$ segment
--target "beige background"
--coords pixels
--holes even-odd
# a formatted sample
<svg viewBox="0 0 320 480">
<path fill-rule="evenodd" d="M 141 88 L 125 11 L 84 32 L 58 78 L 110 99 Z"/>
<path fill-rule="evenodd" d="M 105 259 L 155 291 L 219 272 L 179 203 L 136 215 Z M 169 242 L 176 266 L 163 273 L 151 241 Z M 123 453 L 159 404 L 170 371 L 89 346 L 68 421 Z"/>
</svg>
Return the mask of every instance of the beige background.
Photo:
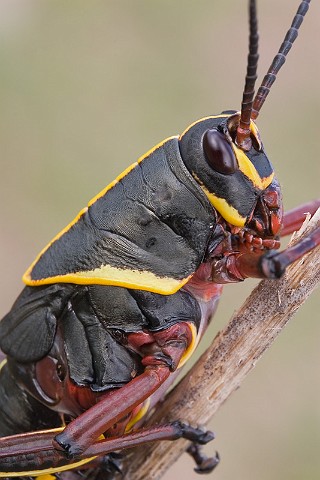
<svg viewBox="0 0 320 480">
<path fill-rule="evenodd" d="M 247 51 L 247 1 L 151 1 L 145 0 L 83 1 L 0 0 L 0 89 L 1 105 L 0 126 L 1 164 L 0 189 L 1 211 L 0 248 L 1 274 L 1 315 L 7 311 L 22 287 L 20 276 L 39 250 L 100 190 L 129 164 L 163 138 L 183 131 L 187 125 L 200 117 L 240 106 Z M 319 446 L 320 442 L 319 319 L 319 296 L 317 292 L 281 336 L 242 386 L 225 405 L 213 421 L 217 437 L 214 447 L 221 453 L 222 463 L 211 477 L 217 480 L 246 479 L 317 480 L 320 473 Z M 319 166 L 318 151 L 319 129 L 319 2 L 314 2 L 297 41 L 263 109 L 258 123 L 267 150 L 282 183 L 286 208 L 319 196 Z M 261 45 L 260 79 L 265 72 L 289 25 L 299 1 L 260 0 L 259 5 Z M 252 285 L 227 286 L 213 328 L 214 332 L 220 328 L 245 297 Z M 171 480 L 182 474 L 185 480 L 197 478 L 188 459 L 184 458 L 165 478 Z M 213 332 L 205 339 L 209 343 Z"/>
</svg>

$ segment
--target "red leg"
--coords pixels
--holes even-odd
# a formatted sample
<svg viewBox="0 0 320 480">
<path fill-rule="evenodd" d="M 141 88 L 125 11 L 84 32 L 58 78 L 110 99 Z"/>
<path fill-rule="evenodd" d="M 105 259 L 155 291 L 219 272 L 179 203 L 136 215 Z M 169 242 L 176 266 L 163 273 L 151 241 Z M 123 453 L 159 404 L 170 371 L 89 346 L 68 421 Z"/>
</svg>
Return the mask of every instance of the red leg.
<svg viewBox="0 0 320 480">
<path fill-rule="evenodd" d="M 285 213 L 283 221 L 283 227 L 281 231 L 281 235 L 283 236 L 291 234 L 295 231 L 299 230 L 306 217 L 306 214 L 309 213 L 312 215 L 316 212 L 319 207 L 320 209 L 320 199 L 312 201 L 295 208 Z"/>
<path fill-rule="evenodd" d="M 234 258 L 233 262 L 236 268 L 243 278 L 249 277 L 256 278 L 280 278 L 283 274 L 288 266 L 316 247 L 320 245 L 320 226 L 304 238 L 295 245 L 281 252 L 279 252 L 272 250 L 263 255 L 241 254 Z"/>
<path fill-rule="evenodd" d="M 142 338 L 140 348 L 144 355 L 142 363 L 145 367 L 144 373 L 140 375 L 121 388 L 107 393 L 99 399 L 98 403 L 73 420 L 55 439 L 54 446 L 70 458 L 77 457 L 91 445 L 95 442 L 97 438 L 154 393 L 177 367 L 191 340 L 190 325 L 186 322 L 181 322 L 164 330 L 150 334 L 137 334 Z M 132 334 L 136 342 L 136 335 Z"/>
<path fill-rule="evenodd" d="M 201 445 L 205 444 L 214 439 L 214 434 L 209 431 L 204 431 L 201 429 L 195 428 L 181 422 L 177 421 L 166 425 L 159 425 L 142 429 L 136 432 L 130 433 L 117 438 L 112 438 L 99 441 L 90 446 L 81 456 L 81 458 L 104 455 L 111 452 L 123 449 L 130 448 L 153 441 L 170 440 L 175 440 L 180 438 L 184 438 Z"/>
<path fill-rule="evenodd" d="M 56 448 L 63 451 L 70 458 L 79 458 L 80 454 L 96 441 L 97 438 L 122 418 L 150 396 L 170 375 L 170 371 L 168 367 L 156 367 L 149 368 L 142 374 L 120 389 L 108 393 L 95 405 L 71 422 L 54 440 L 54 444 Z"/>
<path fill-rule="evenodd" d="M 304 238 L 295 245 L 281 252 L 273 252 L 262 257 L 260 264 L 261 271 L 265 279 L 266 278 L 280 278 L 283 274 L 288 266 L 315 248 L 320 245 L 320 227 L 312 232 L 305 238 Z"/>
<path fill-rule="evenodd" d="M 134 335 L 132 341 L 139 344 L 144 355 L 142 363 L 145 367 L 145 371 L 126 385 L 118 389 L 107 393 L 99 398 L 99 402 L 70 423 L 60 434 L 55 437 L 56 431 L 37 432 L 0 438 L 0 457 L 2 461 L 0 471 L 15 471 L 18 464 L 20 472 L 40 470 L 46 467 L 54 468 L 64 465 L 70 465 L 70 468 L 78 468 L 77 463 L 81 458 L 86 458 L 100 454 L 96 448 L 102 448 L 102 454 L 121 448 L 126 448 L 130 446 L 130 441 L 143 443 L 142 435 L 135 437 L 128 436 L 106 440 L 114 443 L 102 444 L 96 442 L 100 435 L 106 431 L 129 413 L 157 390 L 169 376 L 176 367 L 192 341 L 192 330 L 188 322 L 181 322 L 161 331 L 147 334 L 138 332 Z M 161 439 L 162 432 L 155 434 L 152 440 Z M 76 457 L 76 461 L 70 461 L 72 457 Z M 184 428 L 183 435 L 187 434 Z"/>
<path fill-rule="evenodd" d="M 76 463 L 70 460 L 63 459 L 53 447 L 52 443 L 54 436 L 54 431 L 33 432 L 33 433 L 11 436 L 2 438 L 2 445 L 0 459 L 0 471 L 20 473 L 28 472 L 30 476 L 37 470 L 45 469 L 49 461 L 50 467 L 54 469 L 65 465 L 70 465 L 70 468 L 77 468 L 77 464 L 79 460 L 89 459 L 90 460 L 98 456 L 102 456 L 115 451 L 130 448 L 154 441 L 173 440 L 184 438 L 201 445 L 205 444 L 214 439 L 214 434 L 209 431 L 205 431 L 190 426 L 177 421 L 170 424 L 151 427 L 140 430 L 136 432 L 126 434 L 116 438 L 109 438 L 96 442 L 80 455 Z M 217 457 L 210 461 L 215 465 L 219 462 Z"/>
</svg>

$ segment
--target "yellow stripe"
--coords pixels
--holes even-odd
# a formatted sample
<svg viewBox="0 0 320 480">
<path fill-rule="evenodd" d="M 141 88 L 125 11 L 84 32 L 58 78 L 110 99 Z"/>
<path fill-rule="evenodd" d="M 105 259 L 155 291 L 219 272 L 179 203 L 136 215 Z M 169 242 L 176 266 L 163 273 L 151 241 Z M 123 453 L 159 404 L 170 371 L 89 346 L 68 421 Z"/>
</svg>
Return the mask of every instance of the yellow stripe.
<svg viewBox="0 0 320 480">
<path fill-rule="evenodd" d="M 194 323 L 189 323 L 189 327 L 191 331 L 192 336 L 192 340 L 189 346 L 181 358 L 177 368 L 181 368 L 190 358 L 195 350 L 198 344 L 200 339 L 200 335 L 198 335 L 197 329 Z"/>
<path fill-rule="evenodd" d="M 268 187 L 272 181 L 274 177 L 274 172 L 268 177 L 261 178 L 256 169 L 252 163 L 244 152 L 244 151 L 237 147 L 236 145 L 232 144 L 232 146 L 238 161 L 240 171 L 245 175 L 253 182 L 254 186 L 262 190 Z"/>
<path fill-rule="evenodd" d="M 204 117 L 194 122 L 186 128 L 183 132 L 179 137 L 180 140 L 193 126 L 206 120 L 220 118 L 225 118 L 232 117 L 238 115 L 239 119 L 240 117 L 240 113 L 242 112 L 235 112 L 237 113 L 228 114 L 224 114 L 209 116 Z M 252 134 L 255 138 L 260 148 L 261 148 L 261 141 L 258 129 L 254 121 L 252 119 L 250 122 L 250 130 Z"/>
<path fill-rule="evenodd" d="M 233 143 L 232 144 L 233 149 L 238 161 L 240 170 L 251 180 L 256 187 L 262 190 L 268 187 L 272 181 L 274 177 L 274 172 L 268 177 L 261 178 L 256 169 L 244 152 Z M 210 116 L 204 117 L 194 122 L 189 126 L 186 129 L 180 136 L 179 139 L 181 139 L 191 128 L 197 124 L 209 119 L 224 118 L 233 117 L 231 116 L 240 115 L 240 112 L 234 114 L 223 114 L 214 116 Z M 250 126 L 250 130 L 252 134 L 255 138 L 259 146 L 261 147 L 261 142 L 259 132 L 254 122 L 251 119 Z M 217 203 L 217 198 L 216 196 L 214 202 Z M 221 206 L 226 212 L 226 207 Z M 230 217 L 235 217 L 232 213 Z M 219 204 L 221 200 L 223 203 L 223 199 L 220 199 Z M 232 207 L 229 206 L 227 210 Z"/>
<path fill-rule="evenodd" d="M 246 221 L 246 217 L 241 216 L 237 210 L 233 206 L 229 205 L 225 199 L 219 197 L 214 194 L 209 192 L 203 185 L 201 187 L 211 203 L 213 205 L 226 221 L 235 226 L 242 227 L 244 226 Z"/>
<path fill-rule="evenodd" d="M 202 118 L 194 122 L 187 127 L 179 137 L 179 140 L 194 126 L 197 124 L 202 122 L 206 120 L 220 118 L 227 118 L 234 115 L 235 114 L 219 114 L 221 115 L 207 116 Z"/>
<path fill-rule="evenodd" d="M 48 474 L 44 474 L 46 475 L 41 475 L 36 477 L 35 480 L 56 480 L 56 476 L 54 475 Z"/>
<path fill-rule="evenodd" d="M 2 360 L 0 364 L 0 372 L 1 370 L 7 362 L 7 358 L 6 358 Z"/>
<path fill-rule="evenodd" d="M 138 412 L 128 423 L 125 429 L 125 432 L 128 433 L 137 422 L 147 413 L 150 406 L 150 398 L 151 397 L 147 398 Z"/>
<path fill-rule="evenodd" d="M 275 173 L 273 171 L 272 174 L 268 177 L 262 177 L 261 180 L 262 185 L 262 189 L 266 189 L 271 183 L 274 178 Z"/>
<path fill-rule="evenodd" d="M 233 225 L 241 227 L 245 225 L 246 217 L 242 217 L 236 209 L 227 203 L 225 199 L 219 197 L 212 193 L 205 187 L 201 181 L 194 172 L 192 174 L 198 183 L 210 202 L 222 216 L 226 221 Z"/>
<path fill-rule="evenodd" d="M 84 271 L 63 275 L 59 275 L 37 280 L 33 280 L 27 272 L 23 277 L 25 284 L 31 286 L 38 286 L 55 283 L 73 283 L 81 285 L 93 284 L 104 285 L 110 285 L 136 289 L 147 290 L 151 292 L 170 295 L 178 291 L 191 278 L 191 274 L 184 279 L 178 280 L 168 277 L 160 277 L 151 272 L 137 270 L 121 269 L 106 265 L 96 269 L 88 271 Z"/>
<path fill-rule="evenodd" d="M 46 475 L 48 479 L 53 478 L 49 476 L 55 473 L 67 471 L 73 469 L 80 467 L 93 460 L 98 457 L 90 457 L 92 458 L 85 459 L 74 463 L 59 467 L 53 468 L 49 468 L 41 470 L 35 470 L 19 472 L 0 472 L 0 478 L 7 477 L 11 478 L 23 476 L 31 476 L 38 477 L 39 475 L 39 480 L 43 480 L 43 475 L 45 480 L 47 480 Z"/>
<path fill-rule="evenodd" d="M 56 241 L 74 225 L 78 222 L 81 217 L 87 212 L 88 208 L 100 198 L 105 195 L 107 191 L 111 189 L 123 178 L 132 170 L 138 166 L 143 160 L 149 156 L 156 150 L 162 146 L 168 141 L 179 137 L 177 136 L 171 136 L 162 141 L 149 150 L 143 155 L 134 163 L 127 168 L 114 180 L 94 197 L 89 201 L 88 206 L 81 210 L 75 218 L 52 239 L 41 251 L 24 274 L 22 278 L 23 282 L 29 285 L 41 285 L 45 283 L 28 283 L 31 279 L 31 273 L 34 267 L 39 260 L 42 255 L 47 251 L 52 244 Z M 53 283 L 51 282 L 45 282 L 48 283 Z"/>
</svg>

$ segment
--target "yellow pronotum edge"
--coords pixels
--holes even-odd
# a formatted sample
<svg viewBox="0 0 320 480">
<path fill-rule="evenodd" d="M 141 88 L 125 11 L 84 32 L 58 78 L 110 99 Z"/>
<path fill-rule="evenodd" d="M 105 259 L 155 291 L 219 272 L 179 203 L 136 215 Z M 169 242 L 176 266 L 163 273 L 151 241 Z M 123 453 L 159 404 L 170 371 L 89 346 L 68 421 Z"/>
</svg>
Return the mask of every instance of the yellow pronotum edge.
<svg viewBox="0 0 320 480">
<path fill-rule="evenodd" d="M 37 280 L 33 280 L 25 274 L 23 278 L 26 285 L 35 286 L 56 283 L 75 283 L 79 285 L 86 285 L 93 284 L 108 285 L 145 290 L 156 293 L 165 294 L 172 294 L 178 291 L 191 277 L 191 275 L 183 279 L 179 280 L 168 277 L 160 277 L 148 271 L 132 270 L 120 269 L 109 265 L 105 265 L 96 269 L 88 271 L 82 271 L 71 274 L 53 276 L 43 279 Z"/>
<path fill-rule="evenodd" d="M 220 114 L 218 115 L 210 115 L 197 120 L 189 125 L 179 136 L 178 138 L 181 139 L 191 128 L 197 124 L 206 120 L 218 118 L 227 118 L 233 115 L 231 114 Z"/>
<path fill-rule="evenodd" d="M 87 272 L 78 272 L 81 274 L 69 275 L 61 275 L 38 280 L 32 280 L 31 275 L 33 268 L 40 258 L 49 248 L 52 244 L 56 241 L 74 225 L 78 222 L 81 217 L 87 212 L 88 208 L 100 198 L 106 194 L 106 192 L 112 188 L 123 178 L 141 162 L 164 144 L 170 140 L 179 137 L 177 136 L 171 136 L 160 142 L 149 150 L 136 161 L 127 168 L 109 184 L 94 197 L 89 201 L 88 206 L 82 209 L 75 218 L 52 239 L 40 252 L 30 266 L 23 275 L 22 279 L 24 283 L 30 286 L 34 286 L 48 284 L 55 282 L 63 282 L 65 283 L 74 281 L 78 282 L 78 278 L 84 278 L 79 283 L 85 283 L 85 275 Z M 108 282 L 103 284 L 113 284 L 110 278 Z M 92 279 L 92 274 L 88 273 L 88 277 Z M 124 284 L 123 286 L 129 286 L 129 284 Z M 122 286 L 120 282 L 116 284 Z"/>
<path fill-rule="evenodd" d="M 176 135 L 167 138 L 163 140 L 150 149 L 144 154 L 138 158 L 138 160 L 127 168 L 109 184 L 101 191 L 94 197 L 89 201 L 88 206 L 90 206 L 97 201 L 100 197 L 104 196 L 107 191 L 109 190 L 132 170 L 138 166 L 142 161 L 151 155 L 151 154 L 162 146 L 170 140 L 177 138 L 180 138 Z"/>
<path fill-rule="evenodd" d="M 272 181 L 274 177 L 274 171 L 269 177 L 261 178 L 256 169 L 250 160 L 244 152 L 239 148 L 236 145 L 232 144 L 232 147 L 237 158 L 240 171 L 251 180 L 255 187 L 260 188 L 258 189 L 263 190 L 269 186 Z"/>
</svg>

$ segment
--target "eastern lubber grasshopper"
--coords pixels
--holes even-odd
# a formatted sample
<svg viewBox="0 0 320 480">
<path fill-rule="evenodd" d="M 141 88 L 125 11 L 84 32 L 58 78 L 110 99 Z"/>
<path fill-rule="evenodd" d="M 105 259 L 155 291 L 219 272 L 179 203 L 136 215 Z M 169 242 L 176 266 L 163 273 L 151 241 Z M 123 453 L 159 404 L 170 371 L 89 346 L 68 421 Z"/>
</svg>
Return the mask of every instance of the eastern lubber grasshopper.
<svg viewBox="0 0 320 480">
<path fill-rule="evenodd" d="M 278 55 L 255 99 L 253 92 L 257 62 L 257 40 L 255 2 L 251 1 L 251 40 L 244 98 L 240 114 L 234 111 L 202 119 L 188 127 L 180 137 L 172 137 L 158 144 L 91 201 L 87 207 L 41 253 L 24 276 L 26 287 L 0 326 L 1 346 L 9 358 L 1 371 L 1 434 L 9 436 L 1 440 L 2 477 L 50 474 L 66 469 L 76 469 L 89 478 L 107 478 L 107 470 L 116 465 L 116 460 L 102 458 L 105 454 L 148 440 L 183 436 L 202 443 L 212 439 L 211 434 L 178 423 L 143 431 L 135 430 L 145 410 L 166 390 L 174 371 L 186 361 L 194 349 L 214 310 L 223 284 L 240 281 L 247 277 L 276 277 L 282 274 L 286 266 L 319 243 L 319 232 L 297 247 L 279 254 L 272 250 L 279 247 L 278 234 L 288 234 L 302 222 L 306 210 L 314 210 L 320 202 L 312 203 L 282 217 L 281 193 L 271 165 L 266 156 L 255 123 L 269 85 L 280 67 L 284 55 Z M 297 29 L 307 9 L 309 2 L 303 1 L 294 22 Z M 281 53 L 287 53 L 297 31 L 293 28 L 289 32 Z M 215 467 L 217 458 L 205 469 L 200 460 L 198 468 L 203 470 Z M 61 414 L 68 427 L 61 426 Z"/>
</svg>

